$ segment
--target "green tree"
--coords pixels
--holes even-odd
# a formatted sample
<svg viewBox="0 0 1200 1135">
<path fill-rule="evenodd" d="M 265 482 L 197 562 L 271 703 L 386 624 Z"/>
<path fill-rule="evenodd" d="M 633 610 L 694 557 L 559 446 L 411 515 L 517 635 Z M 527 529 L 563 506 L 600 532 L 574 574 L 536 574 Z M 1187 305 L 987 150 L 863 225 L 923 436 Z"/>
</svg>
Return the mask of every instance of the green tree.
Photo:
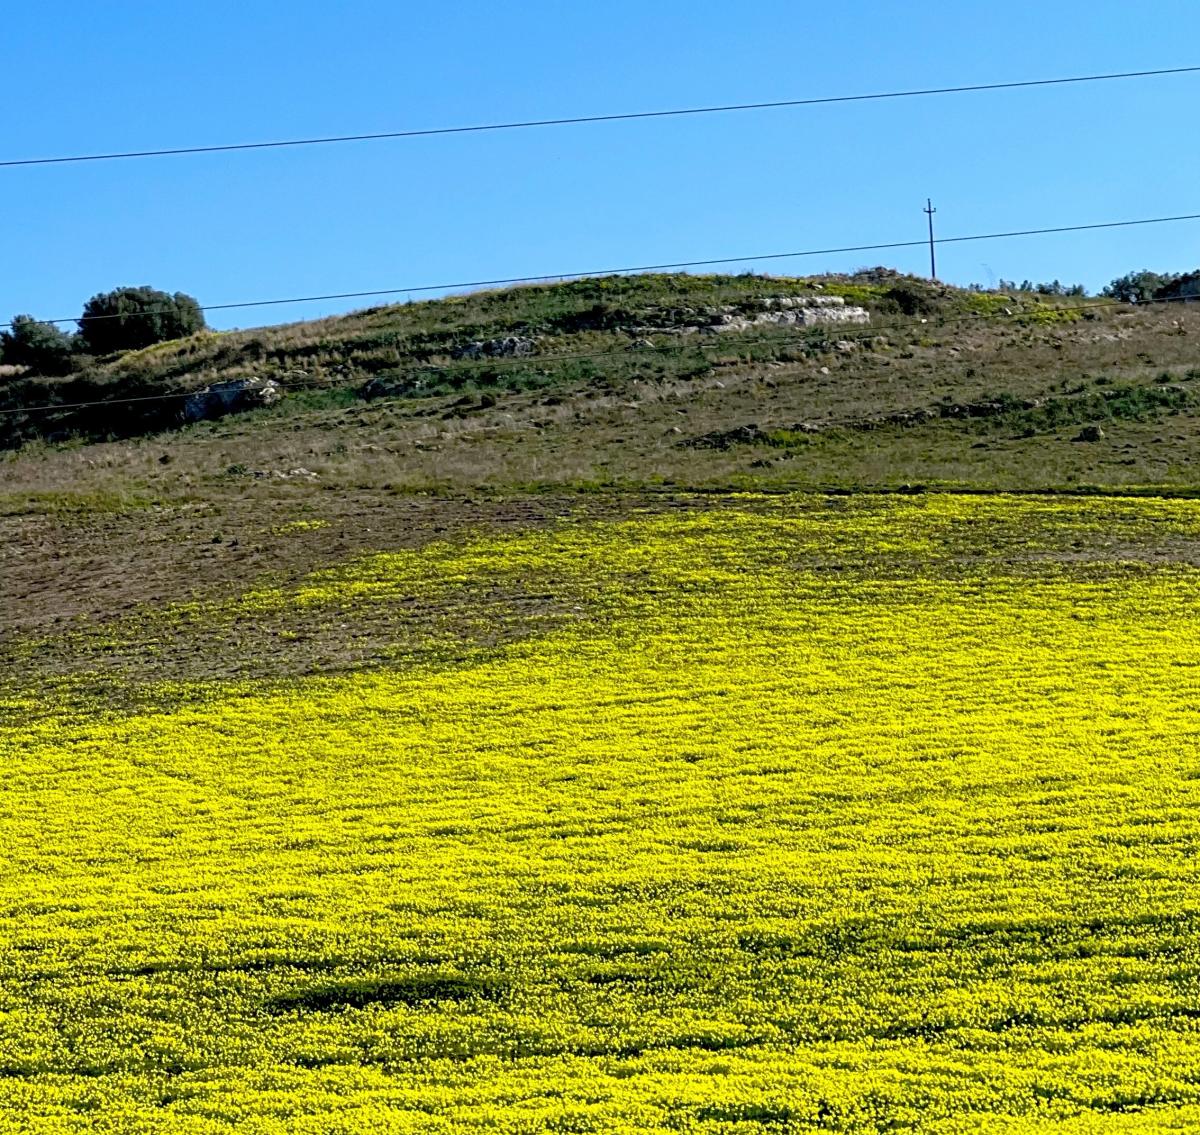
<svg viewBox="0 0 1200 1135">
<path fill-rule="evenodd" d="M 184 337 L 205 328 L 204 315 L 196 299 L 179 291 L 173 295 L 147 286 L 120 288 L 94 296 L 85 305 L 79 323 L 80 337 L 88 350 L 99 355 L 142 348 L 158 342 Z"/>
<path fill-rule="evenodd" d="M 67 374 L 72 369 L 73 339 L 53 324 L 39 321 L 26 313 L 14 317 L 9 329 L 0 334 L 0 358 L 6 364 L 28 367 L 37 373 L 50 376 Z"/>
<path fill-rule="evenodd" d="M 1123 302 L 1132 303 L 1143 302 L 1153 299 L 1159 291 L 1180 278 L 1178 273 L 1157 273 L 1146 269 L 1129 273 L 1112 281 L 1103 291 L 1103 295 Z"/>
</svg>

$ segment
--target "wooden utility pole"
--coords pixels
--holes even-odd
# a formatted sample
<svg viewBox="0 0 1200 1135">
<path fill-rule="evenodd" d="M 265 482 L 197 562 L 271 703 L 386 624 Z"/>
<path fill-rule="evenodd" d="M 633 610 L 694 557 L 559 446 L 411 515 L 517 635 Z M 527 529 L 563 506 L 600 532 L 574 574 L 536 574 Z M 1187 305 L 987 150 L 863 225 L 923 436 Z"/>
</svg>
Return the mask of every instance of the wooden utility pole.
<svg viewBox="0 0 1200 1135">
<path fill-rule="evenodd" d="M 927 198 L 927 205 L 923 211 L 928 215 L 929 241 L 930 263 L 930 275 L 931 279 L 936 281 L 937 277 L 936 268 L 935 245 L 933 215 L 937 210 L 932 206 L 931 199 Z"/>
<path fill-rule="evenodd" d="M 934 215 L 937 211 L 930 199 L 925 197 L 925 207 L 922 211 L 929 215 L 929 280 L 937 280 L 937 259 L 934 253 Z"/>
</svg>

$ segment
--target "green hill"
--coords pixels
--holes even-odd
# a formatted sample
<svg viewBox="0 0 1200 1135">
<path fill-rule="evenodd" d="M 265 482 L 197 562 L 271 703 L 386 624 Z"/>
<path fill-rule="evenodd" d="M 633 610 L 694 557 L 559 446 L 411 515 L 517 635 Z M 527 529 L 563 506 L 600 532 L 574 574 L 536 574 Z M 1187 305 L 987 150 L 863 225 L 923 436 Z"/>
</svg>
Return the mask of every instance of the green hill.
<svg viewBox="0 0 1200 1135">
<path fill-rule="evenodd" d="M 1195 419 L 1196 317 L 1190 304 L 1132 307 L 1099 301 L 963 291 L 877 270 L 854 277 L 650 276 L 599 278 L 375 308 L 347 316 L 247 331 L 205 334 L 106 359 L 64 379 L 13 374 L 0 387 L 8 492 L 98 491 L 173 499 L 181 491 L 300 474 L 323 486 L 508 491 L 538 487 L 881 487 L 906 485 L 1039 489 L 1089 485 L 1188 486 Z M 211 384 L 250 379 L 278 383 L 284 398 L 271 408 L 181 427 L 187 396 Z M 796 303 L 835 313 L 866 311 L 870 322 L 795 324 Z"/>
</svg>

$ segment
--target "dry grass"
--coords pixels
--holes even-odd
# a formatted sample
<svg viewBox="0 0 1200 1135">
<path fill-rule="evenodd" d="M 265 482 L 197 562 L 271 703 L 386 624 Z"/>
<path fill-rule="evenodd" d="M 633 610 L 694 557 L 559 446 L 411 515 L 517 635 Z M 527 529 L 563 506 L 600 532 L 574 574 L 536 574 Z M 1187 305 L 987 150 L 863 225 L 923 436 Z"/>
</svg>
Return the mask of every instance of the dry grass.
<svg viewBox="0 0 1200 1135">
<path fill-rule="evenodd" d="M 1099 320 L 1036 327 L 1000 324 L 913 327 L 909 334 L 862 344 L 851 354 L 828 353 L 798 362 L 739 362 L 734 343 L 709 374 L 686 381 L 627 377 L 621 382 L 580 381 L 551 391 L 497 391 L 492 401 L 473 393 L 304 407 L 299 399 L 272 410 L 134 440 L 86 445 L 31 445 L 7 458 L 2 468 L 10 504 L 33 496 L 67 501 L 74 492 L 123 500 L 211 501 L 263 489 L 306 495 L 353 488 L 401 491 L 514 491 L 534 486 L 582 487 L 590 484 L 710 486 L 791 484 L 860 486 L 942 481 L 989 487 L 1042 488 L 1084 483 L 1190 485 L 1190 456 L 1200 432 L 1193 412 L 1106 424 L 1106 438 L 1093 445 L 1075 443 L 1075 430 L 1029 437 L 980 432 L 966 424 L 935 422 L 919 427 L 829 431 L 807 446 L 782 452 L 757 445 L 704 451 L 680 443 L 713 431 L 751 423 L 770 430 L 807 422 L 830 428 L 900 411 L 1005 394 L 1017 398 L 1060 397 L 1101 381 L 1152 385 L 1164 372 L 1180 374 L 1199 363 L 1200 309 L 1118 310 Z M 301 324 L 296 335 L 314 333 Z"/>
</svg>

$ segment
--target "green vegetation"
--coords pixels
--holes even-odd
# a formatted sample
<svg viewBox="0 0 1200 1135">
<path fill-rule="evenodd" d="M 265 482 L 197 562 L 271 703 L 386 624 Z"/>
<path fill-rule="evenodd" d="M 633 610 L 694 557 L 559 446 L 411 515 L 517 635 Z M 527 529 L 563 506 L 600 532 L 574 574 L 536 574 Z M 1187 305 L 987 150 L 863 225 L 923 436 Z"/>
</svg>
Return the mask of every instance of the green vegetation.
<svg viewBox="0 0 1200 1135">
<path fill-rule="evenodd" d="M 1151 484 L 1182 492 L 1192 484 L 1191 452 L 1200 424 L 1191 396 L 1157 388 L 1188 384 L 1200 332 L 1195 305 L 1090 303 L 1079 296 L 958 289 L 878 268 L 852 275 L 808 278 L 671 274 L 587 279 L 377 307 L 343 317 L 247 331 L 198 333 L 105 357 L 74 356 L 80 368 L 63 377 L 10 372 L 0 384 L 0 445 L 8 447 L 5 472 L 17 495 L 59 492 L 85 468 L 110 494 L 199 499 L 303 472 L 314 491 L 349 487 L 387 491 L 508 491 L 648 487 L 896 487 L 907 484 L 1034 489 Z M 179 428 L 188 394 L 211 383 L 244 380 L 278 383 L 284 396 L 275 406 Z M 796 303 L 838 300 L 866 309 L 870 323 L 779 323 Z M 774 447 L 740 444 L 738 438 L 774 439 Z M 698 445 L 703 438 L 725 435 L 735 444 Z"/>
<path fill-rule="evenodd" d="M 195 298 L 180 292 L 173 295 L 145 286 L 120 288 L 93 296 L 85 305 L 79 323 L 79 332 L 82 343 L 92 354 L 103 355 L 142 348 L 159 342 L 181 338 L 204 329 L 206 320 Z"/>
<path fill-rule="evenodd" d="M 28 314 L 14 315 L 10 328 L 0 334 L 0 361 L 6 365 L 27 368 L 46 376 L 60 376 L 69 373 L 74 367 L 73 355 L 75 348 L 72 338 L 53 324 L 38 321 Z"/>
<path fill-rule="evenodd" d="M 127 287 L 94 296 L 84 307 L 77 334 L 70 335 L 51 322 L 40 321 L 27 313 L 14 316 L 7 331 L 0 332 L 0 364 L 32 376 L 34 383 L 7 390 L 6 408 L 17 409 L 40 404 L 48 398 L 53 402 L 77 401 L 75 381 L 58 386 L 37 381 L 79 374 L 82 382 L 94 381 L 95 356 L 129 352 L 196 333 L 205 327 L 204 315 L 195 298 L 181 293 L 170 294 L 147 287 Z M 30 431 L 10 433 L 0 433 L 0 444 L 12 438 L 30 436 Z M 110 389 L 105 392 L 108 398 L 120 396 Z"/>
<path fill-rule="evenodd" d="M 1172 284 L 1181 278 L 1179 273 L 1159 273 L 1145 269 L 1129 273 L 1112 281 L 1104 290 L 1104 295 L 1123 302 L 1135 303 L 1148 301 L 1156 299 Z"/>
<path fill-rule="evenodd" d="M 998 287 L 1001 291 L 1014 291 L 1026 293 L 1036 293 L 1040 295 L 1056 297 L 1084 297 L 1088 294 L 1086 288 L 1081 284 L 1067 285 L 1056 279 L 1051 282 L 1035 283 L 1027 279 L 1019 284 L 1012 281 L 1000 280 Z"/>
<path fill-rule="evenodd" d="M 853 277 L 692 276 L 684 274 L 607 277 L 481 293 L 371 309 L 346 317 L 246 332 L 201 335 L 202 319 L 190 298 L 142 289 L 121 289 L 92 299 L 81 322 L 81 343 L 96 355 L 122 352 L 100 361 L 81 357 L 76 372 L 52 382 L 33 374 L 6 383 L 0 397 L 0 444 L 15 445 L 34 437 L 129 437 L 178 425 L 183 395 L 206 383 L 252 377 L 272 379 L 290 388 L 340 388 L 372 398 L 422 397 L 481 392 L 562 390 L 583 387 L 620 392 L 632 382 L 687 382 L 736 365 L 803 362 L 833 350 L 839 341 L 870 340 L 869 330 L 852 324 L 805 327 L 759 324 L 739 333 L 715 330 L 727 319 L 754 321 L 781 299 L 841 300 L 866 308 L 881 331 L 945 321 L 1004 320 L 1021 313 L 1042 324 L 1076 317 L 1072 310 L 1046 306 L 1041 299 L 983 295 L 872 268 Z M 104 406 L 73 406 L 96 401 L 119 404 L 114 413 Z M 505 340 L 522 344 L 506 358 Z M 52 406 L 26 415 L 24 406 Z M 148 319 L 135 316 L 146 309 L 159 313 Z"/>
</svg>

